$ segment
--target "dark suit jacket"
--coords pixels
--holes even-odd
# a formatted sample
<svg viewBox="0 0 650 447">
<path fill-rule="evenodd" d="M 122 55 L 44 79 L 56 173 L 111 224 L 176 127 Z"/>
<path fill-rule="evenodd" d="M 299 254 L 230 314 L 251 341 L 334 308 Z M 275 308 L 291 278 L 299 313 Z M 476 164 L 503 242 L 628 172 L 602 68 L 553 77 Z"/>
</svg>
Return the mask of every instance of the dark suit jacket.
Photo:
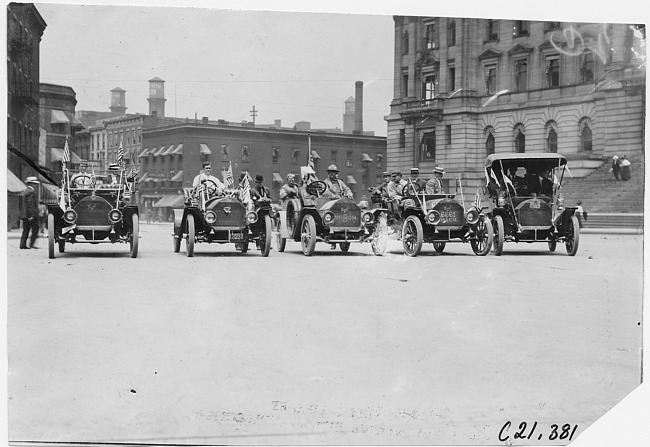
<svg viewBox="0 0 650 447">
<path fill-rule="evenodd" d="M 526 177 L 526 181 L 528 192 L 528 194 L 546 195 L 551 196 L 553 192 L 553 183 L 548 179 L 544 178 L 540 180 L 540 176 L 532 174 L 528 175 L 527 173 Z"/>
</svg>

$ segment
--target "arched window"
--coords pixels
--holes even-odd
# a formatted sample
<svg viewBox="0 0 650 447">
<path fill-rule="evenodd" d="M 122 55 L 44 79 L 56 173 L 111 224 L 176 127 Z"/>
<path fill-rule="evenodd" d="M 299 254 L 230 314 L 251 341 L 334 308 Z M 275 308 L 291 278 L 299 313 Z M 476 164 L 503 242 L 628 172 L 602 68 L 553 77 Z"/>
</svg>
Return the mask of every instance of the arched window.
<svg viewBox="0 0 650 447">
<path fill-rule="evenodd" d="M 495 153 L 495 143 L 494 128 L 490 126 L 486 128 L 485 133 L 485 145 L 486 155 L 492 154 Z"/>
<path fill-rule="evenodd" d="M 586 122 L 582 128 L 581 135 L 580 133 L 581 149 L 583 151 L 587 151 L 592 152 L 592 130 Z"/>
<path fill-rule="evenodd" d="M 555 121 L 551 120 L 552 121 L 548 121 L 545 127 L 546 147 L 545 148 L 547 152 L 556 153 L 558 148 L 557 145 L 558 141 L 557 124 Z"/>
<path fill-rule="evenodd" d="M 514 129 L 514 134 L 515 152 L 520 153 L 525 153 L 525 128 L 523 124 L 517 124 Z"/>
<path fill-rule="evenodd" d="M 456 26 L 455 21 L 450 21 L 449 26 L 448 24 L 447 45 L 448 47 L 455 46 L 456 44 Z"/>
</svg>

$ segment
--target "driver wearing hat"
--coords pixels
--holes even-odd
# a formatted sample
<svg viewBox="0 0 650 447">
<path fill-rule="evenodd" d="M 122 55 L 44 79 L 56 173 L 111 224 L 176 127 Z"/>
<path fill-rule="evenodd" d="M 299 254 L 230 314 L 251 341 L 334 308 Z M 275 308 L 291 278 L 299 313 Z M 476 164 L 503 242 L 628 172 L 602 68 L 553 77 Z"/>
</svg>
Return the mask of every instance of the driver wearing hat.
<svg viewBox="0 0 650 447">
<path fill-rule="evenodd" d="M 336 165 L 332 164 L 327 169 L 328 178 L 323 182 L 327 185 L 327 190 L 324 194 L 324 197 L 335 198 L 341 198 L 344 196 L 348 198 L 353 198 L 353 194 L 349 187 L 346 186 L 344 182 L 338 179 L 338 169 Z"/>
<path fill-rule="evenodd" d="M 266 199 L 270 200 L 270 193 L 268 188 L 263 185 L 264 179 L 263 175 L 259 174 L 256 174 L 255 179 L 255 186 L 251 188 L 251 198 L 253 201 L 255 203 L 261 199 Z"/>
<path fill-rule="evenodd" d="M 208 191 L 212 193 L 221 194 L 225 188 L 224 184 L 218 179 L 211 174 L 211 162 L 205 160 L 202 165 L 204 169 L 193 179 L 193 187 L 196 188 L 201 185 L 205 184 L 209 181 L 214 184 L 214 186 L 206 185 L 208 187 Z M 213 189 L 216 187 L 216 190 Z"/>
</svg>

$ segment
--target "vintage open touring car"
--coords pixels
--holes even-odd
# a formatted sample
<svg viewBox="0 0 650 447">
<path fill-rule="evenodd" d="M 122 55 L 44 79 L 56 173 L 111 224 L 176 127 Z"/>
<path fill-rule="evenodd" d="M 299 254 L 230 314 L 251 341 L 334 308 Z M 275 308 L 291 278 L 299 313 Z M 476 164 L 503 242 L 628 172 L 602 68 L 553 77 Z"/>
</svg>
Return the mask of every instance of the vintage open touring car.
<svg viewBox="0 0 650 447">
<path fill-rule="evenodd" d="M 139 237 L 139 210 L 136 200 L 136 181 L 134 171 L 128 174 L 120 167 L 114 167 L 111 171 L 101 174 L 79 173 L 72 176 L 65 170 L 58 205 L 49 204 L 47 225 L 48 233 L 48 255 L 51 260 L 55 257 L 55 245 L 58 245 L 58 253 L 64 253 L 66 244 L 87 243 L 93 244 L 106 243 L 128 243 L 130 248 L 130 256 L 135 259 L 138 253 Z"/>
<path fill-rule="evenodd" d="M 182 240 L 186 240 L 186 253 L 188 257 L 194 256 L 195 243 L 216 243 L 220 244 L 233 243 L 236 249 L 243 254 L 248 251 L 249 243 L 254 242 L 264 258 L 270 254 L 272 233 L 271 206 L 270 201 L 260 201 L 254 206 L 250 206 L 242 201 L 240 190 L 227 190 L 220 194 L 216 184 L 208 179 L 204 184 L 196 188 L 185 188 L 185 205 L 183 210 L 174 210 L 174 219 L 173 240 L 174 252 L 179 252 Z"/>
<path fill-rule="evenodd" d="M 558 153 L 504 153 L 502 154 L 490 154 L 486 159 L 486 190 L 492 203 L 490 215 L 493 223 L 494 233 L 494 251 L 497 256 L 502 254 L 505 242 L 546 242 L 551 252 L 555 251 L 558 242 L 564 242 L 568 255 L 573 256 L 577 253 L 579 238 L 579 223 L 575 215 L 576 207 L 565 207 L 563 195 L 559 192 L 566 169 L 567 159 Z"/>
<path fill-rule="evenodd" d="M 386 249 L 387 243 L 386 210 L 379 207 L 374 207 L 370 209 L 361 209 L 353 199 L 324 197 L 327 187 L 323 181 L 314 181 L 305 187 L 301 187 L 300 197 L 290 199 L 284 203 L 278 211 L 279 216 L 277 232 L 277 241 L 279 252 L 284 251 L 287 240 L 292 240 L 300 243 L 304 255 L 309 256 L 313 255 L 317 242 L 324 242 L 332 245 L 337 244 L 342 252 L 347 253 L 352 243 L 370 242 L 373 253 L 378 256 L 383 255 Z"/>
<path fill-rule="evenodd" d="M 493 232 L 490 219 L 482 213 L 481 206 L 474 203 L 470 205 L 465 204 L 461 183 L 459 178 L 456 183 L 459 194 L 426 194 L 417 183 L 410 182 L 403 187 L 402 194 L 403 199 L 399 205 L 388 203 L 389 211 L 389 222 L 393 227 L 397 226 L 401 227 L 401 238 L 405 254 L 414 258 L 420 253 L 423 243 L 431 243 L 437 253 L 442 253 L 448 242 L 469 242 L 474 253 L 479 256 L 485 256 L 490 250 L 492 243 Z"/>
</svg>

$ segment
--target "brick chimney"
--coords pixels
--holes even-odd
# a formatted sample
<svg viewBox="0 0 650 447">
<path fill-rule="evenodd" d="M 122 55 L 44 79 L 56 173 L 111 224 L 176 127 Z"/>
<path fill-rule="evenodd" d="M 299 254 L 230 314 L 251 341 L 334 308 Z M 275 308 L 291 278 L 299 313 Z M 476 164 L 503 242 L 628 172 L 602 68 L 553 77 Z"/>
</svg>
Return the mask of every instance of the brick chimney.
<svg viewBox="0 0 650 447">
<path fill-rule="evenodd" d="M 361 134 L 363 131 L 363 82 L 358 80 L 355 84 L 355 124 L 353 133 L 357 133 Z"/>
</svg>

